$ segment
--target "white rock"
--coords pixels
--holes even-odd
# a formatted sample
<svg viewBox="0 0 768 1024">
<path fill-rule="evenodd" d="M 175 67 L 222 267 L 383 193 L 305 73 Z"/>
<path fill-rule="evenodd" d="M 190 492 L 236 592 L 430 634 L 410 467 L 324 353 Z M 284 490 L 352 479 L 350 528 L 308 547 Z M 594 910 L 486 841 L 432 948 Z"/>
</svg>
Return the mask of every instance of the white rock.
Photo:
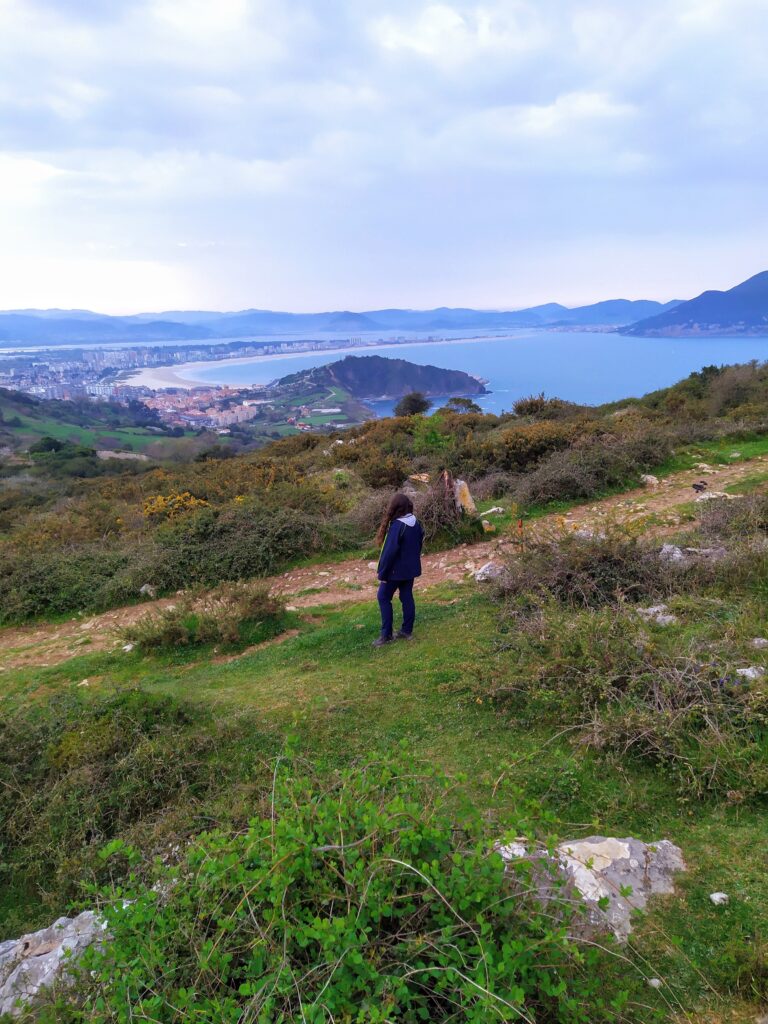
<svg viewBox="0 0 768 1024">
<path fill-rule="evenodd" d="M 712 492 L 707 492 L 697 496 L 694 500 L 698 503 L 718 499 L 735 500 L 743 495 L 736 495 L 723 492 L 711 491 Z"/>
<path fill-rule="evenodd" d="M 0 1015 L 19 1016 L 23 1005 L 28 1004 L 44 989 L 67 984 L 70 977 L 69 966 L 87 947 L 103 937 L 105 925 L 92 911 L 86 911 L 74 918 L 61 917 L 49 927 L 14 940 L 0 943 Z"/>
<path fill-rule="evenodd" d="M 659 553 L 659 559 L 668 562 L 679 562 L 684 560 L 684 555 L 682 549 L 676 545 L 665 543 L 662 547 Z"/>
<path fill-rule="evenodd" d="M 377 569 L 378 565 L 378 563 L 374 561 L 370 561 L 369 563 L 368 561 L 368 568 L 373 570 Z"/>
<path fill-rule="evenodd" d="M 157 596 L 157 591 L 155 587 L 147 583 L 142 585 L 139 591 L 140 595 L 148 597 L 154 600 Z"/>
<path fill-rule="evenodd" d="M 656 989 L 660 989 L 664 983 L 660 979 L 653 977 L 654 978 L 649 978 L 647 982 L 650 987 Z"/>
<path fill-rule="evenodd" d="M 123 644 L 122 650 L 125 652 L 129 653 L 134 650 L 135 646 L 136 645 L 132 643 L 128 643 L 124 645 Z"/>
<path fill-rule="evenodd" d="M 736 671 L 736 675 L 749 680 L 755 680 L 761 678 L 765 673 L 765 669 L 760 666 L 750 666 L 750 667 L 738 669 Z"/>
<path fill-rule="evenodd" d="M 651 474 L 642 474 L 640 478 L 641 482 L 646 486 L 654 488 L 659 486 L 659 479 L 655 476 Z"/>
<path fill-rule="evenodd" d="M 752 639 L 751 644 L 752 647 L 758 649 L 763 649 L 768 648 L 768 639 L 760 637 Z"/>
<path fill-rule="evenodd" d="M 645 621 L 649 621 L 661 626 L 666 626 L 674 624 L 678 621 L 675 615 L 668 613 L 668 609 L 666 604 L 661 604 L 644 608 L 639 607 L 635 609 L 636 613 L 642 617 Z"/>
<path fill-rule="evenodd" d="M 501 578 L 505 575 L 505 568 L 497 563 L 489 561 L 474 573 L 474 579 L 479 582 L 485 582 Z"/>
<path fill-rule="evenodd" d="M 720 906 L 725 905 L 729 902 L 729 898 L 728 894 L 721 892 L 717 892 L 710 894 L 709 899 L 716 906 Z"/>
<path fill-rule="evenodd" d="M 542 847 L 531 849 L 520 841 L 498 846 L 498 853 L 510 864 L 523 857 L 549 862 L 555 869 L 560 881 L 544 868 L 534 875 L 533 884 L 537 886 L 543 901 L 568 898 L 568 887 L 580 894 L 587 906 L 586 931 L 611 931 L 621 941 L 625 941 L 631 932 L 633 911 L 645 908 L 651 895 L 671 894 L 674 890 L 673 875 L 686 869 L 681 850 L 666 839 L 649 845 L 632 837 L 623 839 L 595 836 L 586 839 L 559 844 L 552 859 Z"/>
<path fill-rule="evenodd" d="M 504 514 L 505 510 L 503 507 L 498 506 L 494 506 L 486 511 L 479 514 L 483 517 L 490 515 Z"/>
</svg>

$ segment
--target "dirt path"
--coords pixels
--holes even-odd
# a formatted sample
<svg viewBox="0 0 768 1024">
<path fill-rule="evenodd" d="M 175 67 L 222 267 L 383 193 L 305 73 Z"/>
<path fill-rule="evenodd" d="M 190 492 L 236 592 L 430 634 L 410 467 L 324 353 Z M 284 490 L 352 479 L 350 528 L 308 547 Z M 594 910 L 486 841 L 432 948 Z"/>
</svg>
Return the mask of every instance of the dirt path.
<svg viewBox="0 0 768 1024">
<path fill-rule="evenodd" d="M 576 508 L 565 516 L 546 516 L 527 530 L 542 530 L 559 524 L 571 528 L 596 528 L 610 522 L 629 522 L 651 517 L 651 529 L 661 532 L 674 528 L 679 522 L 675 508 L 691 501 L 694 496 L 691 486 L 694 481 L 707 478 L 709 491 L 719 491 L 768 466 L 768 457 L 761 457 L 714 469 L 687 471 L 668 477 L 656 487 L 639 489 Z M 114 648 L 117 642 L 116 631 L 134 622 L 151 610 L 159 610 L 173 603 L 172 597 L 89 616 L 83 616 L 58 624 L 44 624 L 0 630 L 0 672 L 10 668 L 55 665 L 77 655 Z M 376 587 L 375 564 L 357 559 L 298 568 L 268 581 L 273 592 L 286 598 L 291 609 L 374 599 Z M 514 532 L 490 536 L 487 541 L 425 556 L 419 588 L 424 589 L 441 583 L 461 581 L 484 564 L 514 547 L 517 539 Z"/>
</svg>

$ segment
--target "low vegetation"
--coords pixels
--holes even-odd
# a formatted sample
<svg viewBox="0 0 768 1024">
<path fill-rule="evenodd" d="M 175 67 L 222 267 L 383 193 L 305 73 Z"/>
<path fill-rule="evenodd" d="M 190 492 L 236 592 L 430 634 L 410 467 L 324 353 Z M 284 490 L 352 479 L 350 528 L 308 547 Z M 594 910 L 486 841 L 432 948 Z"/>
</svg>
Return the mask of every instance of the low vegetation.
<svg viewBox="0 0 768 1024">
<path fill-rule="evenodd" d="M 390 488 L 411 476 L 417 505 L 433 547 L 471 540 L 476 526 L 442 501 L 435 482 L 443 466 L 469 480 L 476 497 L 538 515 L 542 505 L 621 488 L 648 466 L 660 472 L 766 452 L 761 367 L 702 373 L 658 396 L 592 411 L 533 395 L 506 417 L 487 417 L 470 409 L 377 421 L 334 438 L 302 435 L 253 454 L 83 481 L 72 489 L 37 478 L 3 491 L 2 614 L 6 622 L 137 600 L 143 583 L 174 594 L 173 608 L 142 618 L 112 647 L 39 668 L 3 666 L 0 702 L 0 938 L 43 925 L 67 910 L 100 903 L 115 941 L 89 960 L 75 996 L 39 1011 L 50 1022 L 296 1020 L 615 1022 L 752 1022 L 768 999 L 765 883 L 768 714 L 765 638 L 768 513 L 765 474 L 755 473 L 743 497 L 691 505 L 673 534 L 652 538 L 643 528 L 528 533 L 506 579 L 486 589 L 446 584 L 421 593 L 416 640 L 371 653 L 378 615 L 371 602 L 285 613 L 257 579 L 324 552 L 366 552 Z M 575 942 L 568 904 L 552 913 L 533 901 L 529 877 L 504 871 L 493 847 L 499 839 L 528 836 L 546 844 L 591 835 L 666 837 L 681 845 L 688 865 L 673 897 L 653 904 L 626 948 Z M 728 892 L 729 904 L 715 908 L 708 895 Z"/>
<path fill-rule="evenodd" d="M 285 614 L 284 605 L 271 595 L 264 585 L 250 583 L 223 584 L 208 592 L 182 594 L 175 604 L 160 611 L 147 614 L 122 631 L 122 639 L 144 651 L 170 649 L 187 646 L 220 645 L 235 647 L 267 640 L 281 632 Z"/>
</svg>

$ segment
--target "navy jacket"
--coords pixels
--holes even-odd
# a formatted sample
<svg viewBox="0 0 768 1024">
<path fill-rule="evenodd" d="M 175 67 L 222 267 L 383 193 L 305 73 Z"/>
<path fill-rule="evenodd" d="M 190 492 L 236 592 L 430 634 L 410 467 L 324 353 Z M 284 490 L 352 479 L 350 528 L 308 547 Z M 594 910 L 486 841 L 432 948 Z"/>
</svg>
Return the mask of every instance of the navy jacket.
<svg viewBox="0 0 768 1024">
<path fill-rule="evenodd" d="M 424 535 L 423 529 L 413 514 L 395 520 L 390 524 L 380 556 L 377 573 L 379 579 L 388 581 L 409 580 L 421 575 L 421 562 L 420 558 Z"/>
</svg>

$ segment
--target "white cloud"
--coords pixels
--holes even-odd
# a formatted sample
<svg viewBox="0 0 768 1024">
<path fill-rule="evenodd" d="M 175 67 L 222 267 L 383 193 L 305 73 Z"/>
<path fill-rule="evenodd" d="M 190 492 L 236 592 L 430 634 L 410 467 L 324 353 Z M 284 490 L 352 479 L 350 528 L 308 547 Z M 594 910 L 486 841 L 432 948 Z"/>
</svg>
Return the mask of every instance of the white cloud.
<svg viewBox="0 0 768 1024">
<path fill-rule="evenodd" d="M 502 53 L 509 55 L 528 51 L 543 44 L 545 35 L 531 5 L 510 0 L 504 4 L 474 6 L 465 11 L 459 6 L 446 3 L 432 3 L 423 7 L 414 17 L 412 13 L 404 17 L 384 16 L 373 23 L 372 30 L 376 41 L 386 50 L 411 52 L 445 66 L 461 64 L 479 57 Z"/>
<path fill-rule="evenodd" d="M 193 281 L 209 304 L 293 306 L 444 302 L 504 303 L 512 277 L 533 289 L 522 255 L 537 244 L 537 273 L 546 276 L 547 253 L 595 251 L 583 264 L 607 282 L 621 262 L 637 274 L 636 252 L 674 223 L 677 242 L 651 263 L 661 285 L 681 276 L 686 250 L 697 268 L 718 246 L 733 255 L 737 236 L 750 254 L 763 242 L 768 212 L 762 170 L 768 157 L 768 131 L 763 112 L 767 76 L 768 10 L 764 0 L 649 0 L 641 6 L 605 0 L 177 0 L 0 0 L 0 201 L 6 245 L 38 262 L 59 302 L 59 259 L 92 269 L 101 253 L 114 274 L 125 261 L 136 307 L 156 302 L 150 267 L 174 295 Z M 120 283 L 90 269 L 81 280 L 60 277 L 81 294 L 92 282 L 92 304 L 103 308 L 102 293 L 117 302 Z M 713 241 L 702 247 L 703 225 Z M 23 286 L 18 268 L 9 280 Z"/>
</svg>

